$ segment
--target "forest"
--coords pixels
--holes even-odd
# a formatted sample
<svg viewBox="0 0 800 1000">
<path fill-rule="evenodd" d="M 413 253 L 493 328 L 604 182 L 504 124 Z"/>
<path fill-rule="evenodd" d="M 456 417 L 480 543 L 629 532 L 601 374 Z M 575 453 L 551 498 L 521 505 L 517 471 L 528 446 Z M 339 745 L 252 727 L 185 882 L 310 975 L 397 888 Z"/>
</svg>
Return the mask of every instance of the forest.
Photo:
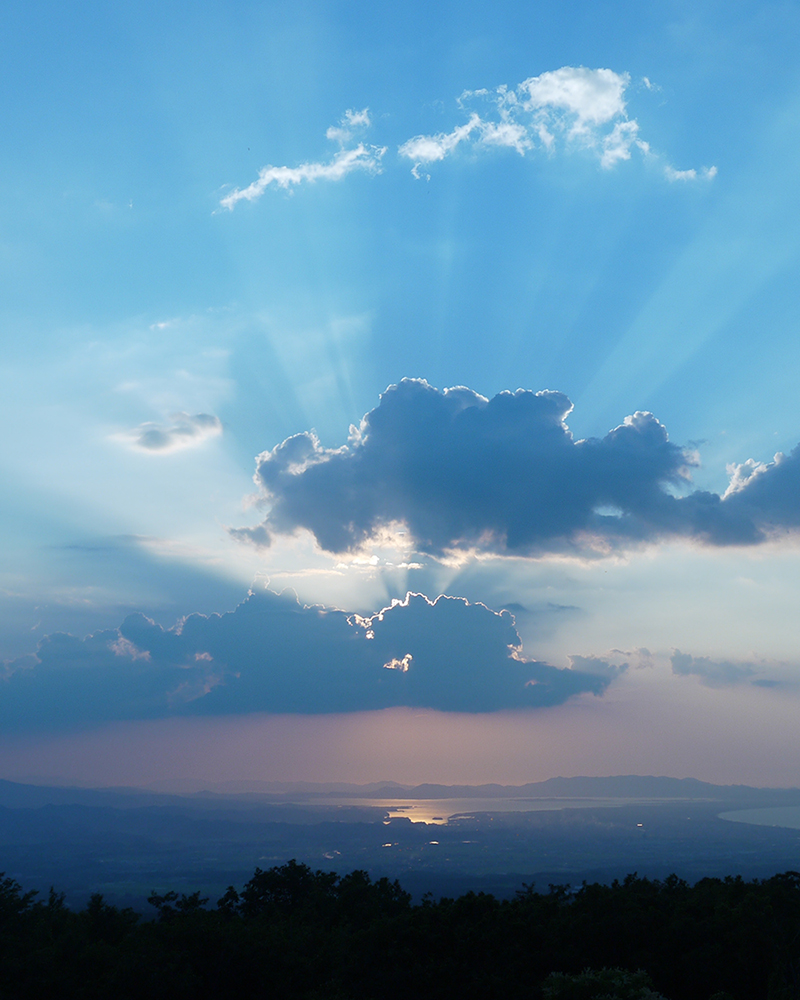
<svg viewBox="0 0 800 1000">
<path fill-rule="evenodd" d="M 149 915 L 111 905 L 96 893 L 82 910 L 72 910 L 54 888 L 45 900 L 10 877 L 0 876 L 0 999 L 11 1000 L 58 998 L 299 998 L 303 1000 L 432 1000 L 504 998 L 515 1000 L 778 1000 L 800 997 L 800 873 L 791 870 L 765 879 L 705 878 L 692 885 L 674 875 L 660 880 L 631 875 L 610 884 L 551 885 L 543 891 L 523 884 L 513 898 L 500 900 L 489 894 L 469 892 L 457 898 L 426 898 L 416 904 L 398 882 L 356 870 L 342 876 L 293 861 L 255 873 L 239 890 L 232 886 L 214 903 L 197 892 L 151 894 Z"/>
</svg>

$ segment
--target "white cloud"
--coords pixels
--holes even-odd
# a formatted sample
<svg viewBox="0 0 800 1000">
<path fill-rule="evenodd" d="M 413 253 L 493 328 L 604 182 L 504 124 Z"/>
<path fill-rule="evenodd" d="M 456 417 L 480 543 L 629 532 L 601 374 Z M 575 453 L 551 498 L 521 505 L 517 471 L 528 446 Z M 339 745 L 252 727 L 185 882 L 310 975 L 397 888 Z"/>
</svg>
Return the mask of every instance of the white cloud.
<svg viewBox="0 0 800 1000">
<path fill-rule="evenodd" d="M 466 124 L 458 127 L 449 133 L 439 133 L 435 135 L 423 135 L 417 136 L 407 141 L 399 147 L 399 154 L 415 161 L 417 164 L 428 163 L 441 160 L 460 143 L 468 138 L 475 130 L 480 128 L 483 124 L 479 115 L 473 113 Z"/>
<path fill-rule="evenodd" d="M 576 116 L 572 131 L 583 131 L 589 122 L 596 125 L 607 123 L 624 115 L 626 106 L 623 96 L 630 79 L 627 73 L 620 75 L 608 69 L 591 70 L 584 67 L 563 67 L 556 71 L 544 73 L 537 77 L 530 78 L 519 85 L 517 92 L 522 107 L 528 110 L 543 110 L 550 113 L 555 108 Z"/>
<path fill-rule="evenodd" d="M 584 150 L 596 155 L 602 168 L 611 169 L 630 157 L 635 149 L 644 155 L 652 154 L 649 144 L 641 138 L 638 120 L 628 117 L 625 96 L 631 77 L 605 68 L 565 67 L 526 79 L 515 88 L 502 85 L 492 92 L 484 88 L 463 92 L 456 104 L 470 115 L 468 122 L 448 132 L 416 136 L 399 146 L 399 155 L 414 161 L 413 175 L 420 178 L 419 166 L 444 159 L 461 145 L 469 144 L 474 148 L 504 146 L 524 155 L 526 151 L 539 148 L 550 154 L 557 151 Z M 667 165 L 664 172 L 669 180 L 712 179 L 716 174 L 716 167 L 679 172 Z M 468 107 L 477 100 L 488 109 L 480 114 Z M 657 89 L 646 78 L 646 89 Z"/>
<path fill-rule="evenodd" d="M 525 149 L 530 148 L 532 144 L 528 136 L 525 127 L 517 123 L 504 121 L 500 123 L 482 123 L 481 140 L 486 145 L 506 146 L 514 149 L 523 156 Z"/>
<path fill-rule="evenodd" d="M 542 143 L 548 151 L 551 150 L 555 141 L 555 137 L 547 128 L 543 121 L 536 125 L 536 131 L 539 138 Z"/>
<path fill-rule="evenodd" d="M 413 173 L 418 177 L 420 164 L 442 160 L 459 145 L 469 140 L 477 146 L 502 146 L 514 149 L 521 155 L 538 145 L 549 151 L 554 151 L 558 134 L 570 144 L 598 151 L 602 167 L 610 168 L 622 159 L 629 159 L 633 143 L 646 150 L 646 144 L 637 138 L 638 124 L 627 119 L 624 93 L 631 79 L 607 69 L 590 70 L 584 67 L 564 67 L 525 80 L 515 89 L 503 85 L 493 92 L 483 89 L 464 92 L 458 100 L 458 106 L 465 110 L 470 101 L 480 100 L 489 105 L 489 116 L 484 117 L 473 111 L 468 122 L 450 132 L 417 136 L 398 147 L 400 155 L 414 161 Z M 613 124 L 610 132 L 603 132 L 601 127 Z"/>
<path fill-rule="evenodd" d="M 421 176 L 419 171 L 420 165 L 442 160 L 460 144 L 475 136 L 478 144 L 486 146 L 503 146 L 512 148 L 522 155 L 532 144 L 525 126 L 507 119 L 497 122 L 485 121 L 476 113 L 472 113 L 468 122 L 455 128 L 452 132 L 417 136 L 402 144 L 398 150 L 400 155 L 415 161 L 412 172 L 417 179 Z"/>
<path fill-rule="evenodd" d="M 252 201 L 258 199 L 271 184 L 287 189 L 304 181 L 311 182 L 322 180 L 339 181 L 354 170 L 365 170 L 370 173 L 380 173 L 382 159 L 387 147 L 366 146 L 360 142 L 356 148 L 348 150 L 342 149 L 327 163 L 312 162 L 303 164 L 296 168 L 267 166 L 261 169 L 257 180 L 244 189 L 237 189 L 221 200 L 220 204 L 231 211 L 235 204 L 242 200 Z"/>
<path fill-rule="evenodd" d="M 716 166 L 708 168 L 703 168 L 699 171 L 693 168 L 685 170 L 676 170 L 671 165 L 667 165 L 664 169 L 665 176 L 671 182 L 679 181 L 710 180 L 717 176 L 718 170 Z"/>
<path fill-rule="evenodd" d="M 337 126 L 330 127 L 326 133 L 327 138 L 343 145 L 351 140 L 355 132 L 368 128 L 371 124 L 368 108 L 364 108 L 360 111 L 347 110 Z"/>
<path fill-rule="evenodd" d="M 631 159 L 631 147 L 634 143 L 645 152 L 650 148 L 646 144 L 637 139 L 639 127 L 635 120 L 616 123 L 610 134 L 604 137 L 602 144 L 601 166 L 606 169 L 613 167 L 618 161 Z"/>
<path fill-rule="evenodd" d="M 759 476 L 763 476 L 786 460 L 786 456 L 781 451 L 774 455 L 773 463 L 759 462 L 753 459 L 749 459 L 742 463 L 731 463 L 727 465 L 726 470 L 730 477 L 729 484 L 723 496 L 723 500 L 735 494 L 741 493 L 753 485 Z"/>
<path fill-rule="evenodd" d="M 261 197 L 268 187 L 272 185 L 286 190 L 304 182 L 312 183 L 319 180 L 338 181 L 354 171 L 363 170 L 373 174 L 381 173 L 381 162 L 387 148 L 361 143 L 352 148 L 343 148 L 353 137 L 355 132 L 369 128 L 371 121 L 367 107 L 360 111 L 347 110 L 337 126 L 333 126 L 326 131 L 327 138 L 340 144 L 341 148 L 328 162 L 307 162 L 295 167 L 269 165 L 261 168 L 257 179 L 244 189 L 236 189 L 220 201 L 221 206 L 231 211 L 240 200 L 253 201 Z"/>
<path fill-rule="evenodd" d="M 502 85 L 493 90 L 485 88 L 463 91 L 456 104 L 469 117 L 448 131 L 415 135 L 398 145 L 399 157 L 413 162 L 412 173 L 417 179 L 430 176 L 421 170 L 422 166 L 444 160 L 462 146 L 477 150 L 501 147 L 511 149 L 524 156 L 530 150 L 540 149 L 549 154 L 580 150 L 596 157 L 603 169 L 609 170 L 632 157 L 633 151 L 659 159 L 640 135 L 639 121 L 628 116 L 625 94 L 632 81 L 628 73 L 618 73 L 610 69 L 565 66 L 522 81 L 515 88 Z M 387 147 L 368 144 L 359 138 L 372 124 L 369 108 L 347 110 L 337 124 L 327 129 L 326 137 L 340 147 L 330 160 L 306 162 L 294 167 L 267 165 L 260 170 L 257 179 L 245 188 L 237 188 L 220 200 L 221 207 L 232 210 L 238 202 L 258 200 L 270 186 L 289 190 L 300 184 L 321 180 L 340 181 L 353 171 L 381 174 Z M 712 180 L 718 168 L 678 170 L 667 164 L 663 169 L 668 181 Z M 645 76 L 635 89 L 658 90 Z M 478 103 L 480 110 L 469 107 Z"/>
<path fill-rule="evenodd" d="M 192 415 L 182 412 L 171 414 L 172 423 L 168 425 L 147 422 L 129 431 L 116 435 L 116 439 L 124 441 L 137 450 L 151 453 L 166 454 L 196 446 L 208 439 L 222 434 L 222 424 L 217 416 L 203 413 Z"/>
</svg>

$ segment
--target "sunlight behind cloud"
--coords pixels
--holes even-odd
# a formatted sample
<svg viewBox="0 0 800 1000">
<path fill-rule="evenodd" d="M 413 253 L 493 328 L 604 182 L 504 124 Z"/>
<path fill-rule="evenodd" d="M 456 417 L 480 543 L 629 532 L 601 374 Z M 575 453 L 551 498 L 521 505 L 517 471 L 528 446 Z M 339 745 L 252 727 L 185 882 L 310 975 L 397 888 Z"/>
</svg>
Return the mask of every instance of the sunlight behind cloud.
<svg viewBox="0 0 800 1000">
<path fill-rule="evenodd" d="M 767 777 L 795 753 L 791 725 L 777 741 L 770 723 L 796 713 L 800 455 L 797 413 L 800 99 L 796 58 L 800 13 L 791 5 L 629 5 L 620 18 L 585 0 L 480 7 L 295 5 L 104 7 L 97 15 L 48 0 L 46 15 L 16 0 L 0 38 L 8 85 L 0 250 L 2 392 L 0 658 L 32 666 L 37 642 L 57 677 L 40 671 L 57 725 L 70 697 L 76 714 L 154 710 L 199 711 L 204 699 L 237 718 L 203 731 L 224 754 L 250 708 L 360 707 L 369 718 L 303 726 L 262 720 L 227 763 L 249 767 L 248 750 L 280 777 L 348 766 L 420 772 L 491 776 L 594 765 L 706 766 L 745 779 L 747 735 Z M 253 580 L 296 589 L 300 602 L 252 603 L 233 613 Z M 528 715 L 478 727 L 464 713 L 526 703 Z M 501 614 L 494 658 L 480 655 L 464 621 L 496 626 Z M 367 688 L 344 682 L 361 662 Z M 74 652 L 97 683 L 68 666 Z M 565 705 L 546 708 L 547 683 Z M 402 701 L 416 710 L 370 709 Z M 502 689 L 503 675 L 530 687 Z"/>
</svg>

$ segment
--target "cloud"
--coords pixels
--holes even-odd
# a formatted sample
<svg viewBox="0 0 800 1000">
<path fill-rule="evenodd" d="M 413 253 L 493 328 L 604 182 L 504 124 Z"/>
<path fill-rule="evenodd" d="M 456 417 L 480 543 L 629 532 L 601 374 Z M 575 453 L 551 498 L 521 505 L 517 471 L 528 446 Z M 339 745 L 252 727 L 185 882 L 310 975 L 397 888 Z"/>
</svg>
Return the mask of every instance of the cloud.
<svg viewBox="0 0 800 1000">
<path fill-rule="evenodd" d="M 476 130 L 482 135 L 487 125 L 474 113 L 466 124 L 457 127 L 449 133 L 439 133 L 435 135 L 420 135 L 408 140 L 399 147 L 400 155 L 416 161 L 415 170 L 423 163 L 427 164 L 444 159 L 451 152 L 461 143 L 467 140 Z"/>
<path fill-rule="evenodd" d="M 569 655 L 570 668 L 575 670 L 612 680 L 628 670 L 629 665 L 627 662 L 616 664 L 607 659 L 601 658 L 595 656 Z"/>
<path fill-rule="evenodd" d="M 150 422 L 116 436 L 120 440 L 125 441 L 137 450 L 153 453 L 165 454 L 196 446 L 208 439 L 222 434 L 222 424 L 218 417 L 203 413 L 193 415 L 183 412 L 171 414 L 172 423 L 166 426 Z"/>
<path fill-rule="evenodd" d="M 749 681 L 756 674 L 760 672 L 760 668 L 755 664 L 741 661 L 713 660 L 707 657 L 694 657 L 675 648 L 670 658 L 673 674 L 684 676 L 697 676 L 705 686 L 716 687 Z M 756 682 L 761 686 L 770 686 L 778 682 L 764 681 Z"/>
<path fill-rule="evenodd" d="M 685 170 L 677 170 L 668 164 L 664 169 L 665 175 L 670 182 L 681 181 L 693 181 L 698 179 L 705 180 L 712 180 L 718 173 L 717 167 L 703 168 L 699 171 L 693 168 Z"/>
<path fill-rule="evenodd" d="M 607 169 L 613 167 L 618 161 L 630 159 L 631 153 L 631 147 L 635 144 L 641 147 L 644 145 L 637 138 L 639 126 L 636 121 L 625 121 L 616 124 L 610 134 L 606 135 L 602 141 L 602 153 L 600 158 L 601 166 Z"/>
<path fill-rule="evenodd" d="M 491 92 L 486 89 L 465 92 L 459 100 L 459 106 L 466 111 L 470 103 L 477 100 L 489 109 L 484 115 L 472 111 L 467 122 L 448 133 L 416 136 L 399 146 L 399 155 L 414 161 L 413 174 L 420 177 L 420 166 L 443 159 L 463 143 L 472 142 L 473 148 L 500 146 L 511 148 L 521 155 L 537 147 L 553 153 L 557 148 L 591 150 L 599 159 L 602 168 L 611 169 L 619 162 L 630 158 L 632 148 L 648 154 L 651 147 L 639 137 L 639 124 L 627 117 L 624 95 L 630 81 L 628 74 L 618 74 L 608 69 L 589 69 L 585 67 L 564 67 L 525 80 L 514 89 L 502 86 Z"/>
<path fill-rule="evenodd" d="M 342 146 L 353 138 L 353 134 L 372 126 L 368 108 L 359 111 L 347 110 L 336 126 L 329 127 L 326 133 L 327 138 L 337 142 Z"/>
<path fill-rule="evenodd" d="M 422 168 L 451 156 L 461 146 L 477 151 L 501 147 L 511 149 L 523 156 L 530 150 L 540 149 L 550 154 L 580 150 L 594 154 L 605 171 L 630 158 L 634 150 L 652 158 L 656 156 L 640 134 L 639 122 L 628 117 L 625 95 L 631 81 L 628 73 L 616 73 L 608 68 L 565 67 L 523 80 L 515 89 L 503 84 L 492 91 L 486 88 L 464 92 L 456 103 L 469 117 L 448 131 L 416 135 L 398 144 L 399 157 L 413 162 L 411 173 L 417 178 L 431 178 Z M 372 125 L 368 107 L 359 111 L 348 109 L 337 124 L 327 129 L 326 137 L 341 147 L 329 161 L 306 162 L 294 167 L 268 165 L 259 170 L 258 178 L 245 188 L 237 188 L 220 200 L 220 205 L 231 211 L 240 200 L 255 201 L 271 186 L 288 190 L 302 183 L 322 180 L 339 181 L 357 169 L 373 174 L 381 173 L 387 147 L 366 144 L 348 145 Z M 712 180 L 718 168 L 677 170 L 667 163 L 663 174 L 670 181 Z M 643 83 L 648 90 L 656 89 L 645 76 Z"/>
<path fill-rule="evenodd" d="M 232 714 L 261 711 L 279 713 L 325 713 L 411 706 L 450 711 L 478 712 L 557 705 L 580 693 L 602 694 L 619 670 L 602 661 L 576 657 L 568 669 L 525 658 L 512 614 L 444 595 L 434 601 L 413 593 L 368 617 L 328 607 L 301 605 L 291 591 L 279 595 L 267 589 L 252 593 L 232 613 L 190 616 L 167 630 L 140 614 L 129 615 L 118 630 L 104 630 L 82 639 L 59 633 L 44 638 L 36 655 L 9 663 L 4 680 L 0 679 L 0 722 L 6 730 L 84 725 L 113 720 L 180 715 Z"/>
<path fill-rule="evenodd" d="M 614 656 L 624 656 L 633 661 L 636 669 L 642 669 L 646 668 L 651 669 L 655 666 L 655 661 L 654 654 L 646 647 L 636 647 L 631 650 L 625 650 L 613 649 L 609 651 L 609 655 Z"/>
<path fill-rule="evenodd" d="M 255 480 L 271 509 L 262 525 L 237 530 L 238 536 L 266 546 L 274 533 L 312 532 L 321 548 L 333 553 L 356 552 L 399 525 L 409 533 L 417 550 L 436 556 L 472 550 L 526 556 L 566 553 L 595 556 L 663 539 L 687 538 L 709 545 L 755 545 L 800 526 L 800 447 L 767 463 L 748 462 L 730 467 L 731 485 L 724 495 L 689 489 L 697 454 L 670 441 L 665 427 L 650 413 L 637 411 L 603 437 L 575 441 L 565 421 L 573 406 L 564 394 L 551 390 L 502 392 L 490 400 L 465 387 L 437 390 L 422 380 L 406 379 L 386 391 L 341 448 L 324 448 L 313 432 L 299 433 L 257 456 Z"/>
<path fill-rule="evenodd" d="M 338 181 L 354 171 L 365 171 L 372 174 L 381 173 L 381 162 L 387 148 L 360 143 L 351 148 L 344 148 L 346 143 L 350 142 L 356 132 L 369 127 L 371 123 L 367 108 L 357 112 L 348 109 L 338 125 L 327 129 L 327 138 L 340 144 L 340 148 L 328 162 L 307 162 L 295 167 L 269 165 L 260 169 L 257 180 L 244 189 L 236 189 L 219 201 L 222 207 L 232 210 L 237 203 L 242 200 L 253 201 L 261 197 L 270 185 L 286 190 L 305 182 L 312 183 L 319 180 Z"/>
<path fill-rule="evenodd" d="M 573 117 L 572 131 L 582 131 L 590 124 L 605 124 L 625 114 L 624 92 L 630 81 L 629 74 L 618 74 L 608 69 L 591 70 L 584 67 L 563 67 L 556 71 L 546 72 L 537 77 L 527 79 L 517 89 L 516 98 L 525 109 L 551 114 L 555 111 L 562 111 Z"/>
</svg>

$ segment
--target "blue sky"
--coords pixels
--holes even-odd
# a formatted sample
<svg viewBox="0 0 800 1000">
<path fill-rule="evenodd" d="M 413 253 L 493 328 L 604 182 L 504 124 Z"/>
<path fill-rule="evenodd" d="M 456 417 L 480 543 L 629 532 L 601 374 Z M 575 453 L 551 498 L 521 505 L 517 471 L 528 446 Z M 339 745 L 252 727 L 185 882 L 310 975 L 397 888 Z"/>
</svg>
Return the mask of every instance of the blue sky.
<svg viewBox="0 0 800 1000">
<path fill-rule="evenodd" d="M 789 3 L 411 4 L 387 11 L 363 3 L 11 4 L 0 35 L 3 89 L 0 209 L 1 404 L 6 432 L 0 452 L 0 657 L 6 662 L 0 763 L 6 776 L 136 781 L 214 771 L 213 743 L 247 726 L 263 751 L 228 758 L 226 774 L 377 779 L 526 780 L 561 773 L 655 772 L 789 784 L 799 760 L 782 720 L 797 707 L 798 455 L 798 319 L 800 76 L 796 63 L 800 13 Z M 155 740 L 165 747 L 150 770 L 123 767 L 119 740 Z M 252 600 L 263 603 L 264 633 L 250 631 Z M 274 743 L 316 752 L 275 757 Z M 393 750 L 375 759 L 374 732 Z M 470 755 L 477 726 L 486 754 Z M 385 626 L 365 625 L 386 607 Z"/>
</svg>

